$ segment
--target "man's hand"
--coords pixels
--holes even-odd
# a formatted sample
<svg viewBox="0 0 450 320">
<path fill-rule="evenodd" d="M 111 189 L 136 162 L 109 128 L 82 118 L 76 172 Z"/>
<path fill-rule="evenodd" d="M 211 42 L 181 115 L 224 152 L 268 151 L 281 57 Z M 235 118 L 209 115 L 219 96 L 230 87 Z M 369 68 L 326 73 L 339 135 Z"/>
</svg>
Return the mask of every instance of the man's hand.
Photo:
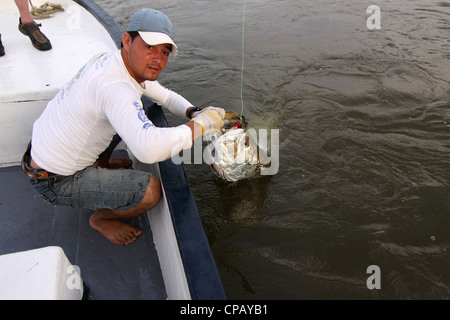
<svg viewBox="0 0 450 320">
<path fill-rule="evenodd" d="M 223 126 L 223 119 L 225 115 L 225 110 L 221 108 L 213 107 L 208 107 L 200 111 L 194 113 L 191 121 L 192 121 L 202 126 L 202 133 L 218 130 Z"/>
<path fill-rule="evenodd" d="M 193 112 L 191 119 L 192 117 L 192 119 L 196 117 L 198 115 L 206 110 L 215 110 L 221 114 L 223 113 L 223 116 L 225 116 L 225 110 L 221 108 L 210 106 L 206 108 L 199 111 Z"/>
</svg>

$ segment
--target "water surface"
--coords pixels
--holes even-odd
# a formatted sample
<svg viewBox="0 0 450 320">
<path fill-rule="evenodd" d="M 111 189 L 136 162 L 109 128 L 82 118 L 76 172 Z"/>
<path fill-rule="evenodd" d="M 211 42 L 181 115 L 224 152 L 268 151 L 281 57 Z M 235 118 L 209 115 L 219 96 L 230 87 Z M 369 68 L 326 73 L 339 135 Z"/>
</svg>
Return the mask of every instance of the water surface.
<svg viewBox="0 0 450 320">
<path fill-rule="evenodd" d="M 233 299 L 450 299 L 450 186 L 450 42 L 450 1 L 364 1 L 248 0 L 245 19 L 244 114 L 255 128 L 280 129 L 280 168 L 277 174 L 229 184 L 219 180 L 206 164 L 185 165 L 186 170 L 228 298 Z M 142 1 L 96 0 L 124 29 L 134 11 L 149 5 L 164 12 L 173 20 L 180 55 L 170 61 L 159 81 L 200 106 L 214 105 L 240 112 L 241 33 L 244 1 Z M 366 22 L 370 15 L 366 11 L 370 4 L 381 8 L 381 30 L 368 30 Z M 370 265 L 380 266 L 381 289 L 369 290 L 365 282 L 370 275 L 366 271 Z M 178 124 L 181 120 L 169 117 L 171 124 Z"/>
</svg>

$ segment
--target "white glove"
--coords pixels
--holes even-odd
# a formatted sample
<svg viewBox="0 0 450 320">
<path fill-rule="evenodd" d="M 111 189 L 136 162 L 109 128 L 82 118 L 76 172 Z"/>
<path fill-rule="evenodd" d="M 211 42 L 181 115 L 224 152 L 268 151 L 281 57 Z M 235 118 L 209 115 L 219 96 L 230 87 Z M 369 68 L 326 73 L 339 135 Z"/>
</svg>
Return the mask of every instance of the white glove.
<svg viewBox="0 0 450 320">
<path fill-rule="evenodd" d="M 225 114 L 225 110 L 221 108 L 211 106 L 207 106 L 209 107 L 203 109 L 199 111 L 197 111 L 192 114 L 192 119 L 198 115 L 206 110 L 215 110 L 222 116 L 222 120 L 224 118 Z"/>
<path fill-rule="evenodd" d="M 225 110 L 221 108 L 212 107 L 208 107 L 200 111 L 194 113 L 192 121 L 202 126 L 202 134 L 208 133 L 212 131 L 220 130 L 223 125 L 223 119 L 225 115 Z"/>
</svg>

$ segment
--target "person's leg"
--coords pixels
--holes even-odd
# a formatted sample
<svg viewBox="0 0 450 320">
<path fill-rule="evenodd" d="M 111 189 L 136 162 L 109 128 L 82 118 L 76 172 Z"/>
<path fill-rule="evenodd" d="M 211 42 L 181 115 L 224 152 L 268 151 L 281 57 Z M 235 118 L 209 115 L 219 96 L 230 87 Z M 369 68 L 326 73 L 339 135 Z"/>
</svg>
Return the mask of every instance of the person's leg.
<svg viewBox="0 0 450 320">
<path fill-rule="evenodd" d="M 32 17 L 29 9 L 28 0 L 15 0 L 15 2 L 20 14 L 21 20 L 23 24 L 35 22 L 34 21 L 33 17 Z"/>
<path fill-rule="evenodd" d="M 95 210 L 89 220 L 91 227 L 100 232 L 108 239 L 117 244 L 128 244 L 134 241 L 141 233 L 140 229 L 125 223 L 119 220 L 135 217 L 153 208 L 161 199 L 162 191 L 160 179 L 148 172 L 128 169 L 122 169 L 112 170 L 91 166 L 72 175 L 34 181 L 30 181 L 42 198 L 55 206 L 62 206 Z"/>
<path fill-rule="evenodd" d="M 119 220 L 135 217 L 153 208 L 160 200 L 162 191 L 160 181 L 157 177 L 151 176 L 146 192 L 141 202 L 136 206 L 127 210 L 105 209 L 97 209 L 92 215 L 89 220 L 91 227 L 103 234 L 108 240 L 120 245 L 133 243 L 142 232 L 139 228 L 130 225 Z"/>
<path fill-rule="evenodd" d="M 42 32 L 39 28 L 40 24 L 36 24 L 30 12 L 28 4 L 28 0 L 15 0 L 16 6 L 18 7 L 20 15 L 19 22 L 19 31 L 25 35 L 29 37 L 34 47 L 42 51 L 51 50 L 52 46 L 49 39 Z"/>
</svg>

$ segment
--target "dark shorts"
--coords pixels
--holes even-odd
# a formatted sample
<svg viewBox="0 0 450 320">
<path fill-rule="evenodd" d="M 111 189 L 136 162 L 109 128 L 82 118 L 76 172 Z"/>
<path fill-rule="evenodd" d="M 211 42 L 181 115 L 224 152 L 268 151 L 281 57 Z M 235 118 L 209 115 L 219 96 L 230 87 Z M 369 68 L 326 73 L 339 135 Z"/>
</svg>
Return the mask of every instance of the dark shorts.
<svg viewBox="0 0 450 320">
<path fill-rule="evenodd" d="M 52 178 L 35 181 L 30 180 L 42 198 L 54 205 L 79 208 L 86 208 L 96 210 L 102 208 L 124 210 L 134 207 L 141 202 L 145 194 L 151 177 L 151 173 L 136 170 L 126 169 L 119 169 L 115 170 L 100 168 L 89 167 L 70 176 L 59 176 Z"/>
</svg>

